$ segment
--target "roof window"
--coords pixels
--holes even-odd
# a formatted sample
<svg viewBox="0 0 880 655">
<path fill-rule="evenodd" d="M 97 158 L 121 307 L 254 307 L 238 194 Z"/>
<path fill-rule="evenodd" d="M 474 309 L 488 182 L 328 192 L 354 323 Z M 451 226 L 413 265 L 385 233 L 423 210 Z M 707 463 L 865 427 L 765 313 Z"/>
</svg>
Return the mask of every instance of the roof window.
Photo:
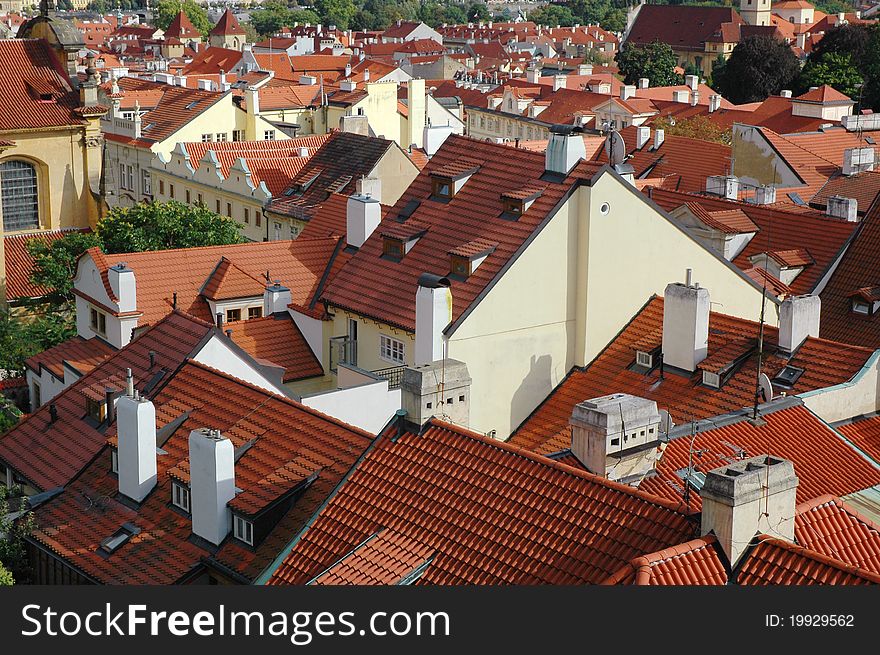
<svg viewBox="0 0 880 655">
<path fill-rule="evenodd" d="M 477 239 L 456 248 L 448 252 L 450 259 L 450 275 L 455 278 L 462 279 L 468 278 L 495 249 L 498 244 Z"/>
<path fill-rule="evenodd" d="M 131 539 L 131 537 L 136 535 L 141 532 L 140 528 L 130 522 L 126 522 L 116 531 L 110 536 L 101 541 L 98 548 L 99 554 L 106 556 L 112 555 L 115 552 Z"/>
<path fill-rule="evenodd" d="M 804 369 L 789 365 L 787 365 L 771 380 L 772 384 L 791 388 L 794 385 L 805 371 Z"/>
</svg>

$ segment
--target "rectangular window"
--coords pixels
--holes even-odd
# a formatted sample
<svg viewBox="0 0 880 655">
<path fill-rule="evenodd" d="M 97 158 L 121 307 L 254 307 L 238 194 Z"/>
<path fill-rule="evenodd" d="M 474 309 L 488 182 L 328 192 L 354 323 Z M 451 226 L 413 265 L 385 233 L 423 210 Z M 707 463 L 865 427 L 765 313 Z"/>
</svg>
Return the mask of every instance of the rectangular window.
<svg viewBox="0 0 880 655">
<path fill-rule="evenodd" d="M 257 227 L 260 227 L 261 225 L 262 216 L 261 211 L 257 210 L 255 214 L 255 223 Z"/>
<path fill-rule="evenodd" d="M 86 408 L 88 416 L 95 421 L 102 422 L 106 416 L 106 405 L 104 402 L 88 398 L 86 401 Z"/>
<path fill-rule="evenodd" d="M 264 140 L 275 140 L 275 130 L 266 130 L 264 133 Z"/>
<path fill-rule="evenodd" d="M 187 512 L 190 512 L 190 490 L 182 484 L 175 481 L 176 482 L 172 482 L 172 504 L 177 507 Z"/>
<path fill-rule="evenodd" d="M 90 308 L 90 326 L 93 331 L 99 334 L 106 335 L 106 315 L 94 308 Z"/>
<path fill-rule="evenodd" d="M 234 537 L 244 542 L 249 545 L 253 545 L 253 524 L 250 522 L 238 516 L 234 516 Z"/>
<path fill-rule="evenodd" d="M 452 197 L 452 181 L 444 178 L 432 178 L 432 194 L 438 197 L 447 199 Z"/>
<path fill-rule="evenodd" d="M 211 142 L 212 140 L 212 135 L 210 134 L 202 134 L 201 137 L 201 141 L 204 142 Z"/>
<path fill-rule="evenodd" d="M 119 185 L 121 189 L 126 189 L 125 183 L 126 179 L 126 173 L 124 164 L 120 164 L 120 176 Z"/>
<path fill-rule="evenodd" d="M 159 183 L 159 194 L 164 197 L 165 191 L 164 184 L 164 180 L 160 180 Z"/>
<path fill-rule="evenodd" d="M 169 184 L 169 197 L 174 200 L 175 194 L 174 186 L 173 184 Z"/>
<path fill-rule="evenodd" d="M 225 133 L 217 133 L 215 136 L 215 140 L 218 142 L 225 142 L 228 140 L 227 135 L 227 133 L 223 132 Z"/>
<path fill-rule="evenodd" d="M 118 474 L 118 451 L 115 449 L 111 449 L 111 472 Z"/>
<path fill-rule="evenodd" d="M 197 200 L 199 206 L 203 205 L 203 197 L 201 193 L 198 193 L 197 196 Z"/>
<path fill-rule="evenodd" d="M 451 274 L 461 277 L 466 278 L 471 274 L 471 262 L 468 258 L 459 256 L 451 255 Z"/>
<path fill-rule="evenodd" d="M 250 215 L 249 208 L 244 208 L 243 210 L 244 222 L 246 224 L 250 224 Z"/>
<path fill-rule="evenodd" d="M 248 308 L 248 318 L 249 320 L 253 319 L 257 319 L 262 317 L 262 306 L 256 306 Z"/>
<path fill-rule="evenodd" d="M 0 194 L 2 194 L 2 225 L 4 230 L 12 231 L 39 227 L 39 204 L 36 168 L 30 163 L 19 160 L 5 160 L 0 165 Z"/>
<path fill-rule="evenodd" d="M 126 185 L 127 183 L 126 189 L 134 191 L 134 180 L 133 169 L 130 165 L 126 167 L 126 174 L 127 172 L 126 181 Z"/>
<path fill-rule="evenodd" d="M 404 253 L 404 246 L 402 242 L 396 239 L 388 238 L 383 239 L 383 255 L 397 259 L 402 258 Z"/>
<path fill-rule="evenodd" d="M 383 335 L 380 338 L 380 350 L 379 354 L 381 359 L 397 364 L 404 364 L 405 360 L 405 345 L 402 341 Z"/>
<path fill-rule="evenodd" d="M 185 189 L 185 199 L 187 204 L 191 204 L 191 193 L 189 189 Z"/>
<path fill-rule="evenodd" d="M 226 319 L 227 323 L 237 322 L 241 320 L 241 308 L 237 309 L 230 309 L 226 311 Z"/>
<path fill-rule="evenodd" d="M 145 169 L 142 169 L 142 178 L 141 182 L 143 195 L 152 195 L 151 182 L 151 176 L 149 171 Z"/>
<path fill-rule="evenodd" d="M 41 389 L 40 384 L 34 381 L 31 394 L 32 405 L 32 409 L 35 410 L 42 405 L 41 398 Z"/>
<path fill-rule="evenodd" d="M 244 135 L 244 130 L 234 130 L 233 133 L 233 141 L 237 141 L 236 142 L 245 140 Z"/>
<path fill-rule="evenodd" d="M 221 203 L 220 199 L 216 199 L 216 213 L 219 214 L 221 213 Z"/>
</svg>

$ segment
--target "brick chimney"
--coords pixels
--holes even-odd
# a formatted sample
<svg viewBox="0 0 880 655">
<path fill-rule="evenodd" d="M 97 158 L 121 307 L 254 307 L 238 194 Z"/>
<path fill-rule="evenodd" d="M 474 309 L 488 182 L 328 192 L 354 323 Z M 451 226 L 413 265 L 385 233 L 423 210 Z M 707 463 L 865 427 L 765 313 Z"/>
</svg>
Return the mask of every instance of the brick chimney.
<svg viewBox="0 0 880 655">
<path fill-rule="evenodd" d="M 204 428 L 191 431 L 189 439 L 189 456 L 192 526 L 193 533 L 218 546 L 230 532 L 231 516 L 227 505 L 235 496 L 234 447 L 229 439 L 221 435 L 220 431 Z"/>
<path fill-rule="evenodd" d="M 416 367 L 442 360 L 445 356 L 443 331 L 452 320 L 452 297 L 449 279 L 424 272 L 419 278 L 416 296 L 416 321 L 414 358 Z"/>
<path fill-rule="evenodd" d="M 761 455 L 720 467 L 708 472 L 700 493 L 702 501 L 701 535 L 714 533 L 732 568 L 736 566 L 753 538 L 759 533 L 793 542 L 794 538 L 797 479 L 792 461 L 765 455 Z"/>
<path fill-rule="evenodd" d="M 663 365 L 689 372 L 694 372 L 699 364 L 706 358 L 708 351 L 708 336 L 710 305 L 709 292 L 697 284 L 691 284 L 691 270 L 688 269 L 686 283 L 670 283 L 665 290 L 662 340 Z"/>
<path fill-rule="evenodd" d="M 116 407 L 118 446 L 117 452 L 119 492 L 136 502 L 141 502 L 152 490 L 157 483 L 156 422 L 155 407 L 150 400 L 140 397 L 134 389 L 130 369 L 127 378 L 127 393 L 118 399 Z"/>
<path fill-rule="evenodd" d="M 656 402 L 628 394 L 616 393 L 577 403 L 569 420 L 572 430 L 571 451 L 587 469 L 601 477 L 636 485 L 656 466 L 660 444 L 660 417 Z"/>
<path fill-rule="evenodd" d="M 798 349 L 807 337 L 819 337 L 821 306 L 820 296 L 806 295 L 799 296 L 789 296 L 785 299 L 780 307 L 778 345 L 784 352 L 791 353 Z"/>
</svg>

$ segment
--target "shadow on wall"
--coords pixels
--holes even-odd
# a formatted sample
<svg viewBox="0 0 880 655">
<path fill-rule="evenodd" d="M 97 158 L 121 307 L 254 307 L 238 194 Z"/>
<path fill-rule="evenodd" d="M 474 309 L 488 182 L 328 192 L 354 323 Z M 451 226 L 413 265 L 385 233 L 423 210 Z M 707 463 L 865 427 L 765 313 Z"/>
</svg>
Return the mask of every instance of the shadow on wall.
<svg viewBox="0 0 880 655">
<path fill-rule="evenodd" d="M 523 422 L 537 405 L 552 391 L 554 384 L 551 376 L 552 366 L 552 359 L 551 355 L 546 354 L 539 356 L 532 355 L 530 361 L 530 370 L 512 396 L 511 403 L 510 426 L 509 431 L 511 432 Z"/>
</svg>

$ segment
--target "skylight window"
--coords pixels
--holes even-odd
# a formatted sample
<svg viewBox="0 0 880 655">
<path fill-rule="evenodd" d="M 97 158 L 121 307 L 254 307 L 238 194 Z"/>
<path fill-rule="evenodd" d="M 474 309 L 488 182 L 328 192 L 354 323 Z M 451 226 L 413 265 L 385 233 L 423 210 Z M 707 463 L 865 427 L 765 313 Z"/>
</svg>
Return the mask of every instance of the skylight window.
<svg viewBox="0 0 880 655">
<path fill-rule="evenodd" d="M 770 381 L 775 385 L 785 386 L 790 388 L 795 384 L 805 371 L 804 369 L 789 365 L 787 365 Z"/>
<path fill-rule="evenodd" d="M 198 100 L 190 102 L 186 105 L 185 109 L 190 110 L 197 106 L 197 105 L 199 101 Z"/>
<path fill-rule="evenodd" d="M 116 531 L 108 537 L 102 540 L 98 548 L 99 553 L 108 556 L 113 554 L 134 536 L 140 533 L 141 529 L 130 522 L 126 522 Z"/>
</svg>

